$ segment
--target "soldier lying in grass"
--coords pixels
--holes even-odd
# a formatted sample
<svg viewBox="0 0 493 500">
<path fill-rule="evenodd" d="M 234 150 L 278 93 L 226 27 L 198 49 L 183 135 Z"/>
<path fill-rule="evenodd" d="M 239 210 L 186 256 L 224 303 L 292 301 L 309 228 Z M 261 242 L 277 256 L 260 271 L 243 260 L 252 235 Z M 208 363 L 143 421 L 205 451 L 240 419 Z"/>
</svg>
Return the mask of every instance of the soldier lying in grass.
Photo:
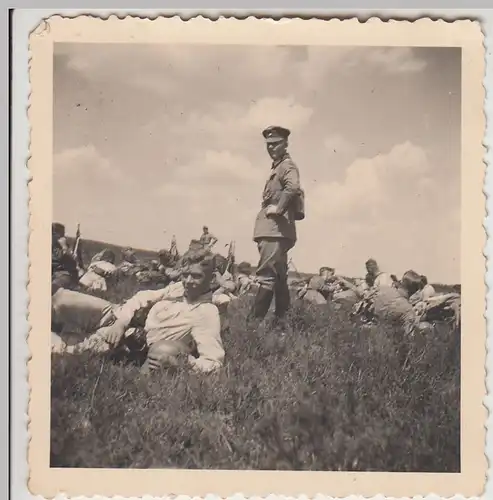
<svg viewBox="0 0 493 500">
<path fill-rule="evenodd" d="M 434 290 L 427 289 L 427 295 L 416 300 L 416 293 L 423 290 L 427 284 L 424 281 L 422 276 L 411 270 L 405 273 L 397 286 L 374 286 L 366 293 L 364 297 L 353 309 L 352 316 L 360 316 L 366 321 L 382 320 L 400 325 L 406 334 L 410 334 L 416 331 L 428 331 L 432 328 L 435 321 L 448 321 L 453 322 L 455 327 L 460 327 L 460 314 L 461 304 L 460 295 L 454 293 L 438 295 L 434 295 Z"/>
<path fill-rule="evenodd" d="M 108 291 L 108 282 L 115 274 L 117 269 L 114 264 L 115 260 L 115 253 L 110 249 L 106 248 L 94 256 L 93 257 L 87 270 L 79 281 L 79 283 L 83 289 L 90 291 Z"/>
<path fill-rule="evenodd" d="M 145 361 L 142 368 L 145 372 L 163 367 L 178 366 L 180 358 L 185 358 L 194 370 L 205 372 L 215 371 L 223 365 L 224 351 L 220 334 L 220 319 L 218 309 L 212 302 L 211 283 L 213 279 L 215 266 L 213 257 L 199 253 L 190 254 L 184 264 L 181 281 L 159 290 L 147 290 L 139 292 L 122 305 L 116 305 L 96 297 L 63 289 L 59 290 L 53 297 L 52 305 L 53 331 L 69 330 L 74 327 L 85 332 L 95 332 L 83 341 L 71 346 L 63 345 L 58 337 L 60 350 L 70 353 L 75 353 L 86 350 L 105 352 L 113 350 L 124 345 L 132 345 L 144 353 Z"/>
</svg>

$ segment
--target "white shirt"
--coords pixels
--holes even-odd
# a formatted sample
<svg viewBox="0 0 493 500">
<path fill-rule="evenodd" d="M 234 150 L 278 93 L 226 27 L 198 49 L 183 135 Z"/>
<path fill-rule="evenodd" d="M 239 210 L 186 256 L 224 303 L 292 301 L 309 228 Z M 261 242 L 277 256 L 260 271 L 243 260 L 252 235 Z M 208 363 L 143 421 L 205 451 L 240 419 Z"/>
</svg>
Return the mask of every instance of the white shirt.
<svg viewBox="0 0 493 500">
<path fill-rule="evenodd" d="M 186 345 L 194 343 L 199 354 L 198 358 L 189 357 L 189 359 L 194 368 L 200 371 L 209 372 L 221 367 L 223 363 L 225 354 L 220 333 L 220 320 L 218 308 L 212 303 L 210 294 L 206 294 L 194 303 L 190 303 L 185 296 L 183 284 L 180 282 L 169 285 L 165 289 L 144 291 L 139 292 L 120 307 L 115 310 L 115 315 L 128 325 L 137 311 L 150 307 L 145 323 L 144 329 L 146 333 L 147 343 L 151 345 L 159 341 L 166 340 L 180 341 Z"/>
<path fill-rule="evenodd" d="M 383 287 L 392 287 L 394 282 L 390 274 L 384 272 L 380 272 L 376 277 L 373 286 L 378 288 Z"/>
<path fill-rule="evenodd" d="M 415 304 L 422 301 L 425 301 L 432 297 L 436 295 L 436 294 L 435 290 L 433 286 L 429 284 L 428 284 L 423 287 L 423 289 L 419 290 L 412 295 L 409 300 L 412 304 Z"/>
<path fill-rule="evenodd" d="M 112 263 L 105 261 L 95 261 L 90 264 L 87 271 L 81 278 L 79 282 L 83 285 L 91 290 L 100 290 L 107 291 L 107 285 L 105 277 L 109 276 L 115 272 L 117 268 Z"/>
</svg>

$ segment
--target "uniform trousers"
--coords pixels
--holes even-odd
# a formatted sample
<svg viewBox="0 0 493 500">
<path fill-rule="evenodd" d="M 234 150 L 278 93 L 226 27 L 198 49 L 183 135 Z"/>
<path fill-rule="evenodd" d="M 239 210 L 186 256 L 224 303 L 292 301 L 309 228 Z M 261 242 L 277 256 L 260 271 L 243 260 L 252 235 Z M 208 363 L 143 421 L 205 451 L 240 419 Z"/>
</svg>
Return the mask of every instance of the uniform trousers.
<svg viewBox="0 0 493 500">
<path fill-rule="evenodd" d="M 275 314 L 278 319 L 284 317 L 290 306 L 290 294 L 287 281 L 288 275 L 288 252 L 294 246 L 294 242 L 286 238 L 263 238 L 257 240 L 257 244 L 259 253 L 259 261 L 256 273 L 257 281 L 259 286 L 252 312 L 252 316 L 256 318 L 264 318 L 269 310 L 272 300 L 275 296 Z"/>
<path fill-rule="evenodd" d="M 80 350 L 89 350 L 101 352 L 111 351 L 111 347 L 106 342 L 106 329 L 112 325 L 116 319 L 115 310 L 118 306 L 103 299 L 79 292 L 64 289 L 60 289 L 52 296 L 52 349 L 56 351 L 64 351 L 67 345 L 76 344 Z M 142 368 L 144 372 L 164 366 L 168 367 L 176 365 L 178 356 L 183 353 L 190 354 L 194 351 L 182 342 L 165 339 L 154 343 L 150 346 L 146 346 L 146 358 Z M 132 336 L 138 329 L 130 327 L 126 332 L 125 337 Z"/>
</svg>

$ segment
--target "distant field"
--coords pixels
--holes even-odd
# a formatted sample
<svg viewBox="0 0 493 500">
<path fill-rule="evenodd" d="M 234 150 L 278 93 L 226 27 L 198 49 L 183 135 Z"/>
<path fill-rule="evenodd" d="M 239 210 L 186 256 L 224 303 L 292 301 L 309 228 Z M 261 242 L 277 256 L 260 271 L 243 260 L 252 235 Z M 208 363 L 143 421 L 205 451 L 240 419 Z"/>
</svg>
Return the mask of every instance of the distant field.
<svg viewBox="0 0 493 500">
<path fill-rule="evenodd" d="M 82 247 L 83 258 L 85 263 L 89 262 L 93 255 L 105 248 L 111 248 L 116 254 L 118 264 L 121 260 L 121 252 L 124 247 L 122 246 L 91 240 L 83 240 Z M 155 251 L 133 248 L 138 258 L 142 262 L 148 262 L 151 260 L 158 258 L 158 253 Z M 433 285 L 438 293 L 460 292 L 460 285 L 456 285 L 442 284 L 438 283 Z M 289 276 L 289 281 L 297 281 L 301 279 L 307 280 L 314 274 L 290 271 Z M 69 237 L 68 239 L 70 244 L 73 244 L 74 239 Z M 352 279 L 351 277 L 347 277 L 347 279 Z M 182 253 L 185 249 L 181 249 Z M 254 265 L 252 269 L 256 269 Z"/>
<path fill-rule="evenodd" d="M 84 263 L 88 263 L 93 256 L 104 248 L 111 248 L 116 254 L 118 264 L 121 260 L 121 252 L 124 247 L 122 246 L 91 240 L 83 240 L 82 245 L 82 250 Z M 138 258 L 141 262 L 148 262 L 151 260 L 158 258 L 158 252 L 149 250 L 133 248 L 135 251 Z M 438 284 L 433 284 L 433 285 L 438 293 L 460 292 L 460 285 Z M 290 271 L 289 276 L 290 281 L 295 281 L 302 279 L 308 280 L 314 274 Z M 68 237 L 69 244 L 73 244 L 74 238 Z M 182 252 L 187 248 L 182 248 Z M 351 277 L 347 277 L 347 279 L 352 279 Z"/>
<path fill-rule="evenodd" d="M 114 251 L 116 255 L 116 261 L 117 263 L 121 262 L 121 252 L 125 247 L 108 243 L 100 242 L 101 241 L 88 240 L 82 239 L 82 254 L 84 263 L 86 264 L 91 260 L 92 256 L 105 248 L 108 248 Z M 145 262 L 158 258 L 158 252 L 149 250 L 133 248 L 139 260 Z M 71 237 L 67 238 L 70 245 L 74 245 L 74 238 Z"/>
</svg>

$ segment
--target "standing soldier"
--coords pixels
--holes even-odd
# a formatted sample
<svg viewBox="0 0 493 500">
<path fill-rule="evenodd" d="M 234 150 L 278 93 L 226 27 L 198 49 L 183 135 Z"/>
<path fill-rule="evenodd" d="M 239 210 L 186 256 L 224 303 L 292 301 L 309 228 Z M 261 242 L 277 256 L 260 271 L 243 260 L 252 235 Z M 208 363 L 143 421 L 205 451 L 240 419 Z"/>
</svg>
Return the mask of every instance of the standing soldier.
<svg viewBox="0 0 493 500">
<path fill-rule="evenodd" d="M 207 226 L 203 226 L 203 233 L 200 238 L 200 242 L 203 246 L 204 248 L 211 249 L 216 244 L 218 240 L 213 234 L 209 232 L 209 228 Z"/>
<path fill-rule="evenodd" d="M 281 323 L 290 306 L 290 295 L 287 281 L 288 275 L 288 251 L 294 247 L 296 240 L 296 232 L 295 221 L 304 219 L 304 194 L 300 186 L 299 170 L 287 151 L 289 130 L 279 126 L 270 126 L 262 132 L 267 144 L 267 151 L 273 161 L 269 177 L 264 188 L 261 209 L 256 219 L 254 231 L 254 240 L 257 244 L 260 258 L 256 273 L 259 287 L 250 317 L 262 319 L 266 316 L 273 298 L 275 296 L 275 307 L 276 325 L 283 327 Z"/>
</svg>

